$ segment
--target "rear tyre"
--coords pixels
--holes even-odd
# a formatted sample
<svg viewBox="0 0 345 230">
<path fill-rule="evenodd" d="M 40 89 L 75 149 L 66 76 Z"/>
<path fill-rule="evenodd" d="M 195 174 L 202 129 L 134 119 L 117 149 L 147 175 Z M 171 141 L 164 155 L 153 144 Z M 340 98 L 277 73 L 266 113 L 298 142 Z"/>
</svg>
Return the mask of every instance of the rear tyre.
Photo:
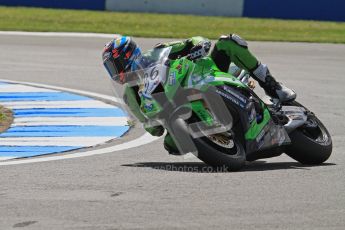
<svg viewBox="0 0 345 230">
<path fill-rule="evenodd" d="M 294 131 L 289 135 L 292 143 L 291 145 L 287 146 L 286 150 L 286 154 L 297 161 L 303 164 L 320 164 L 326 161 L 330 157 L 332 150 L 332 142 L 330 134 L 326 128 L 318 118 L 313 115 L 309 115 L 306 124 L 299 128 Z"/>
</svg>

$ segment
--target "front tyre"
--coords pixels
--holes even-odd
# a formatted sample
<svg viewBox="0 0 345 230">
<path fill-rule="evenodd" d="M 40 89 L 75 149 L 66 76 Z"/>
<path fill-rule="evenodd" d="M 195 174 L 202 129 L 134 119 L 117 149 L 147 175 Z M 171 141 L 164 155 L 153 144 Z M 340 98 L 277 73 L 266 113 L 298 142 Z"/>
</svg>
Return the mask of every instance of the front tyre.
<svg viewBox="0 0 345 230">
<path fill-rule="evenodd" d="M 193 141 L 197 151 L 197 156 L 200 160 L 213 167 L 218 171 L 237 171 L 241 169 L 245 164 L 246 158 L 246 153 L 244 147 L 244 137 L 240 123 L 236 122 L 230 131 L 224 133 L 220 133 L 208 136 L 206 135 L 202 137 L 193 139 L 191 140 Z M 176 130 L 185 131 L 183 132 L 188 133 L 187 126 L 184 120 L 179 118 L 175 120 L 173 118 L 172 124 Z M 197 120 L 194 116 L 190 121 L 190 122 Z M 235 121 L 238 121 L 236 118 Z"/>
<path fill-rule="evenodd" d="M 314 114 L 308 116 L 307 122 L 301 127 L 295 130 L 289 135 L 291 140 L 291 145 L 287 146 L 286 150 L 286 154 L 297 161 L 303 164 L 320 164 L 326 161 L 330 157 L 332 150 L 332 142 L 331 137 L 327 129 L 322 123 Z"/>
<path fill-rule="evenodd" d="M 217 170 L 224 171 L 238 171 L 244 166 L 246 158 L 245 157 L 245 152 L 243 146 L 239 142 L 235 140 L 234 142 L 236 150 L 234 153 L 229 154 L 225 152 L 219 150 L 215 148 L 204 138 L 200 138 L 194 140 L 198 150 L 198 158 L 207 164 L 213 167 Z"/>
<path fill-rule="evenodd" d="M 223 171 L 237 171 L 241 169 L 245 164 L 246 156 L 243 139 L 241 135 L 241 130 L 235 126 L 231 132 L 212 135 L 199 138 L 193 140 L 198 151 L 198 158 L 207 164 L 213 167 L 218 170 Z"/>
</svg>

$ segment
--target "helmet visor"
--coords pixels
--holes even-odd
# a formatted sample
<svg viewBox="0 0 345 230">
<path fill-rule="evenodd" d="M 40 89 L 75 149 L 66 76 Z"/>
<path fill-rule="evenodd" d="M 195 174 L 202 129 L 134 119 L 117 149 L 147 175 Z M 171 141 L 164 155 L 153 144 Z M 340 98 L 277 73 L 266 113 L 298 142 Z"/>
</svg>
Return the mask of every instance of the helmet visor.
<svg viewBox="0 0 345 230">
<path fill-rule="evenodd" d="M 112 57 L 111 55 L 110 57 L 106 58 L 104 58 L 103 62 L 104 66 L 112 79 L 116 81 L 118 77 L 119 71 L 118 73 L 118 69 L 115 63 L 113 58 Z"/>
</svg>

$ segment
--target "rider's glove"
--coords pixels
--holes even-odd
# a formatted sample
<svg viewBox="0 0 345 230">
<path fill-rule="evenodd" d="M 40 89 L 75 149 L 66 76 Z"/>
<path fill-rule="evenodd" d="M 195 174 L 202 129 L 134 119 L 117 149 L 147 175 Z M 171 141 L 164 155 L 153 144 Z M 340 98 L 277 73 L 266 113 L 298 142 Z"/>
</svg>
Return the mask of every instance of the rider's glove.
<svg viewBox="0 0 345 230">
<path fill-rule="evenodd" d="M 194 60 L 202 58 L 206 56 L 207 56 L 208 53 L 211 47 L 211 42 L 209 41 L 201 41 L 191 49 L 189 57 L 190 60 Z"/>
</svg>

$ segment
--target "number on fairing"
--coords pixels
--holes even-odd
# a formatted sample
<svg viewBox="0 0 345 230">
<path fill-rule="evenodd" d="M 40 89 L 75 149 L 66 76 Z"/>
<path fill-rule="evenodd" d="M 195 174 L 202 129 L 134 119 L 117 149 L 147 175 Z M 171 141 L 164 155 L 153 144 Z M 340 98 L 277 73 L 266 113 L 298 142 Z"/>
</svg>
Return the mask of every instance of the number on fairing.
<svg viewBox="0 0 345 230">
<path fill-rule="evenodd" d="M 154 66 L 154 67 L 146 69 L 145 68 L 144 76 L 144 80 L 143 78 L 144 84 L 144 94 L 149 95 L 153 92 L 162 80 L 162 78 L 160 75 L 163 71 L 162 72 L 163 68 L 159 66 Z"/>
</svg>

